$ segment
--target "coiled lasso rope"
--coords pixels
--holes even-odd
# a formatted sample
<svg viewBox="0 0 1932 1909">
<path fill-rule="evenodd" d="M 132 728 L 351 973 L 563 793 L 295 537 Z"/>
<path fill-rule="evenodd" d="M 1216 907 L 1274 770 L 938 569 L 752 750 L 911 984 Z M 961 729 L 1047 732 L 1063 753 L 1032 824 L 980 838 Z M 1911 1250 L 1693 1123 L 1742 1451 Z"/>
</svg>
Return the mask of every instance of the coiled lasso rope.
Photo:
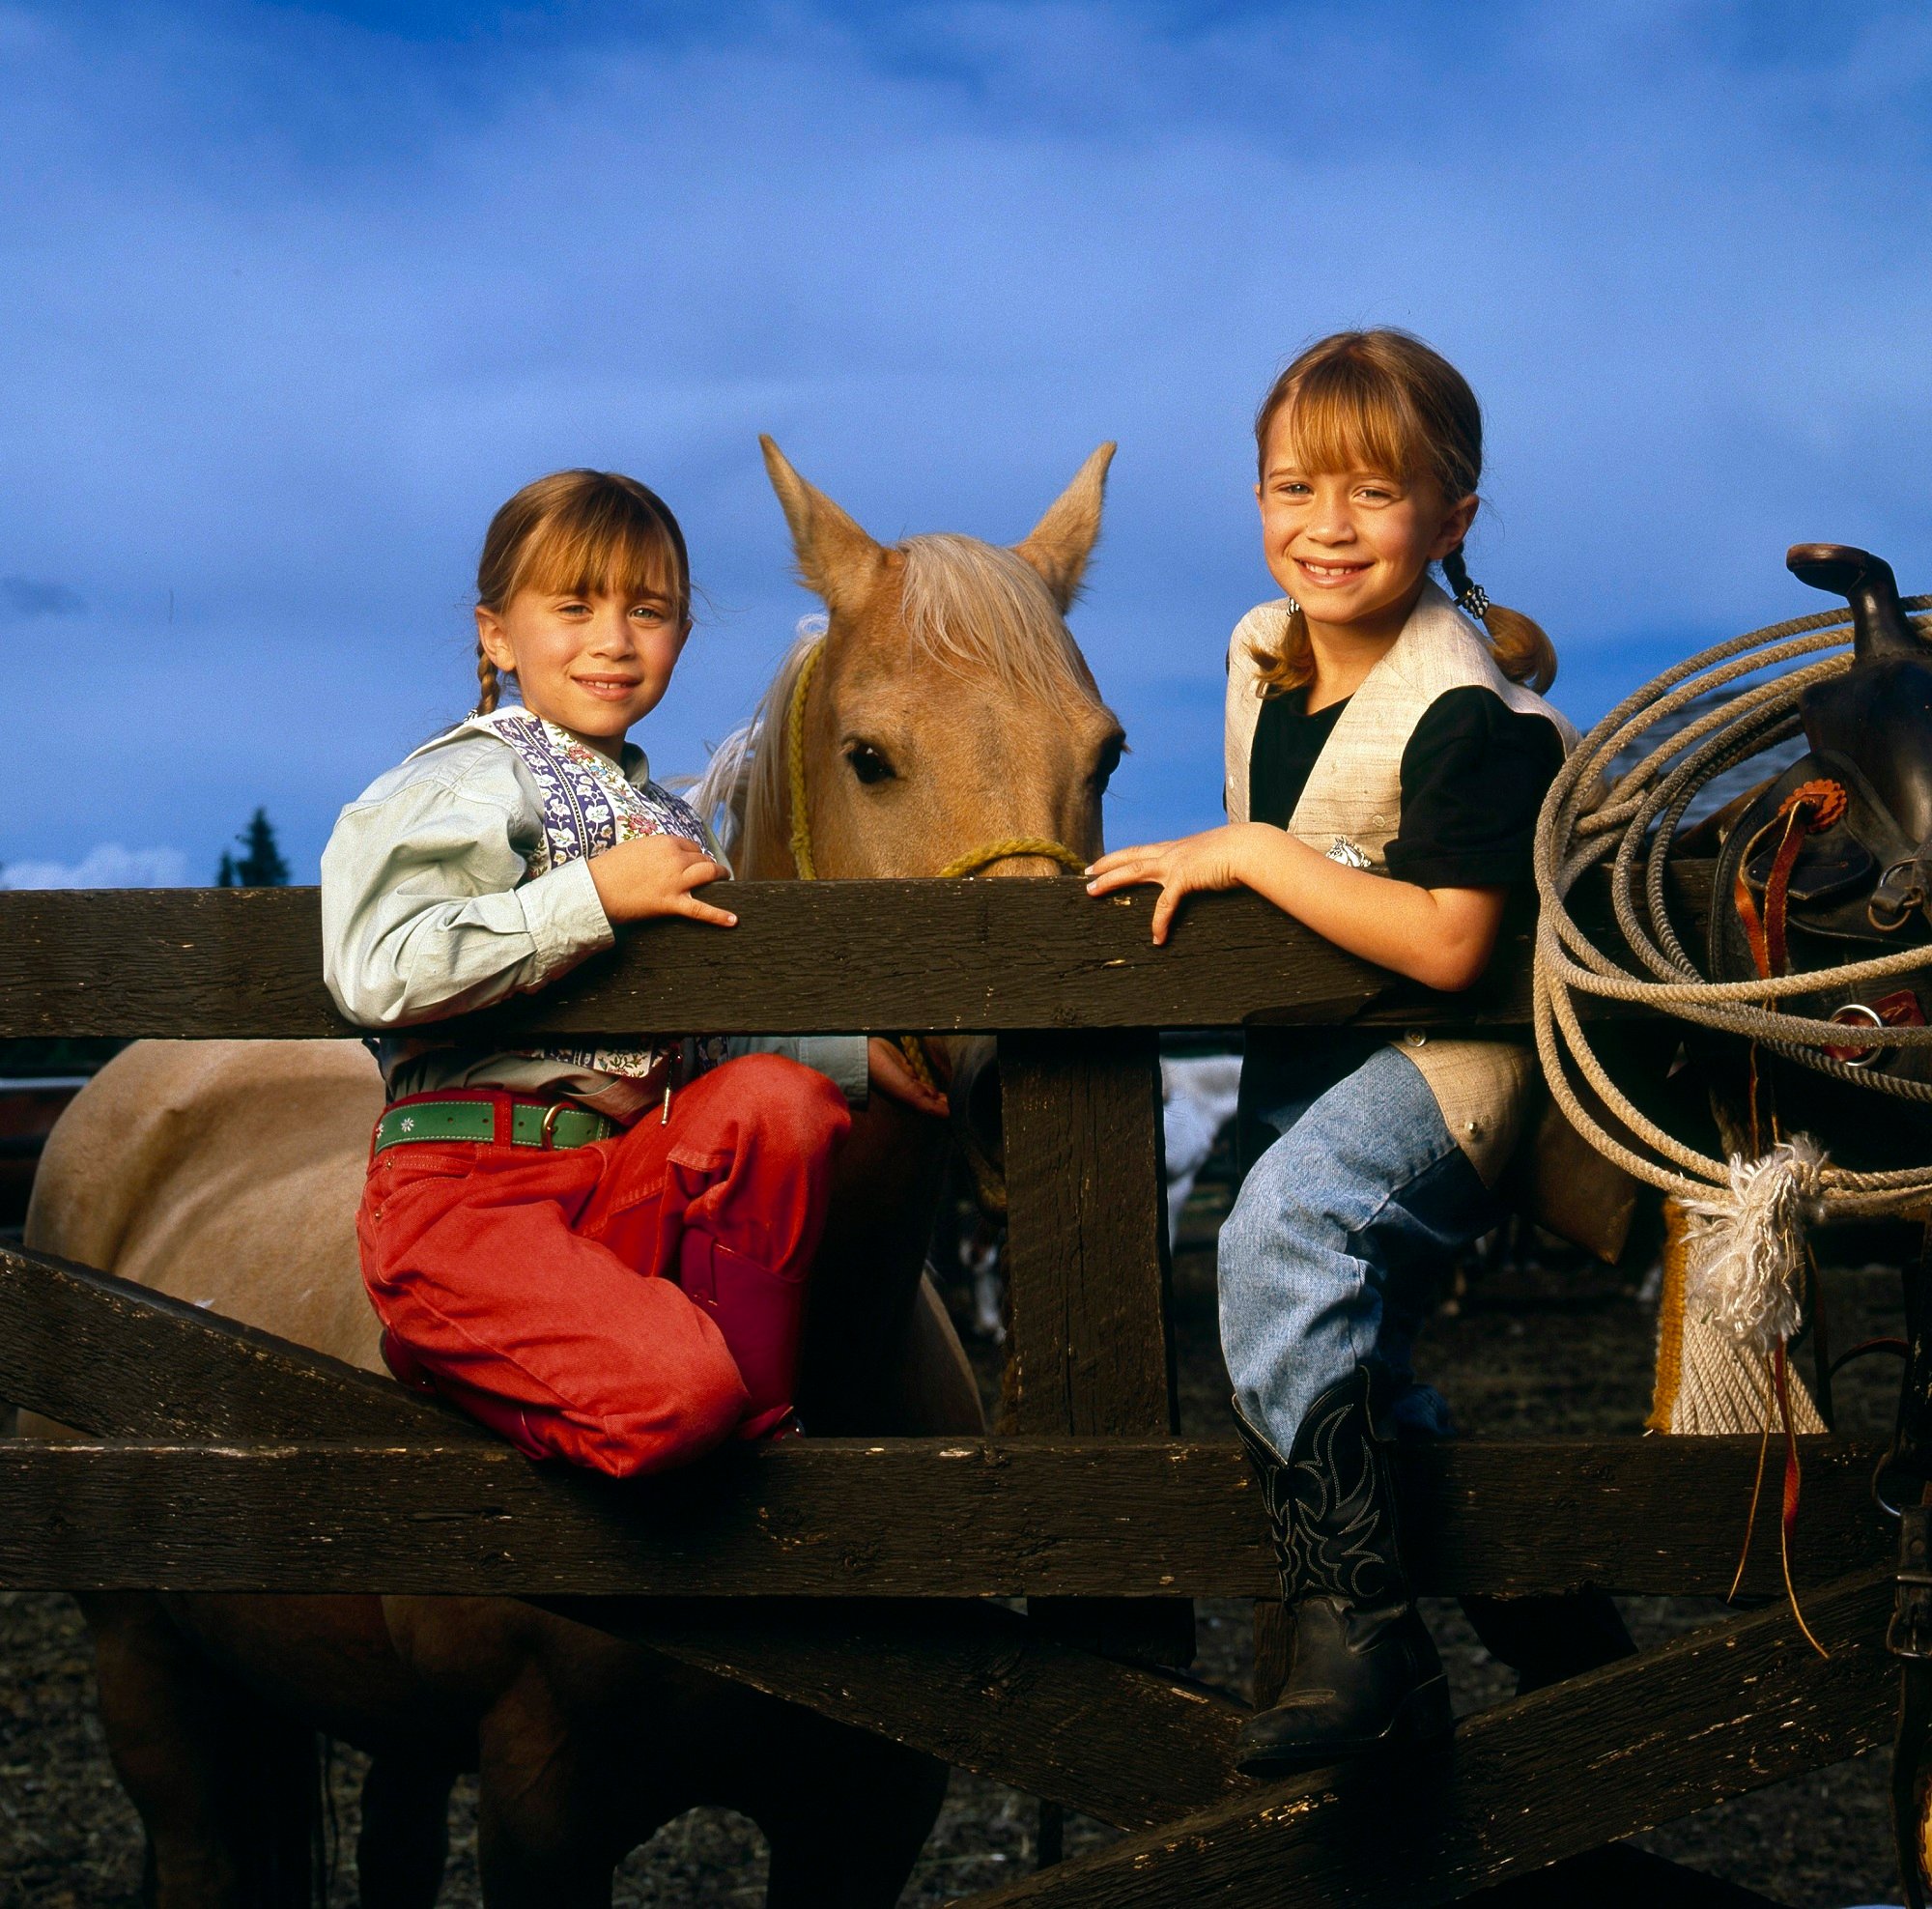
<svg viewBox="0 0 1932 1909">
<path fill-rule="evenodd" d="M 1850 611 L 1834 611 L 1779 623 L 1710 648 L 1668 670 L 1620 703 L 1588 733 L 1556 776 L 1539 817 L 1534 862 L 1540 903 L 1532 992 L 1537 1048 L 1552 1095 L 1573 1125 L 1600 1153 L 1677 1201 L 1686 1219 L 1682 1338 L 1667 1351 L 1678 1371 L 1694 1367 L 1707 1416 L 1764 1434 L 1736 1582 L 1742 1582 L 1775 1415 L 1787 1450 L 1779 1542 L 1787 1593 L 1801 1628 L 1816 1648 L 1791 1581 L 1790 1548 L 1800 1491 L 1796 1431 L 1817 1420 L 1785 1357 L 1801 1314 L 1806 1219 L 1897 1211 L 1932 1198 L 1932 1165 L 1868 1174 L 1835 1166 L 1808 1135 L 1777 1136 L 1760 1157 L 1711 1158 L 1650 1121 L 1618 1088 L 1591 1046 L 1576 997 L 1622 1002 L 1741 1038 L 1835 1079 L 1910 1101 L 1932 1101 L 1932 1085 L 1844 1065 L 1825 1048 L 1932 1045 L 1932 1026 L 1859 1028 L 1782 1010 L 1778 997 L 1804 993 L 1805 975 L 1719 983 L 1708 979 L 1688 955 L 1666 911 L 1665 866 L 1691 800 L 1710 781 L 1802 732 L 1799 700 L 1807 688 L 1849 670 Z M 1569 898 L 1579 878 L 1607 860 L 1616 923 L 1639 974 L 1600 949 L 1570 913 Z M 1700 699 L 1778 665 L 1798 665 L 1781 676 L 1740 689 L 1662 740 L 1604 794 L 1604 780 L 1615 758 Z M 1932 970 L 1932 947 L 1916 947 L 1809 976 L 1814 984 L 1855 984 Z M 1576 1089 L 1580 1078 L 1629 1137 L 1611 1133 Z M 1932 597 L 1905 603 L 1907 611 L 1932 608 Z"/>
<path fill-rule="evenodd" d="M 1577 994 L 1627 1004 L 1745 1038 L 1835 1079 L 1906 1099 L 1932 1103 L 1932 1086 L 1838 1062 L 1825 1048 L 1932 1046 L 1932 1027 L 1860 1027 L 1783 1011 L 1777 998 L 1804 991 L 1803 975 L 1722 983 L 1710 981 L 1688 955 L 1666 911 L 1665 869 L 1677 831 L 1692 799 L 1712 779 L 1800 732 L 1799 700 L 1805 688 L 1848 670 L 1849 613 L 1840 610 L 1787 621 L 1728 641 L 1677 665 L 1623 701 L 1592 729 L 1559 771 L 1539 815 L 1534 866 L 1541 909 L 1536 942 L 1533 1001 L 1537 1046 L 1552 1094 L 1578 1133 L 1637 1179 L 1718 1214 L 1784 1204 L 1784 1190 L 1765 1181 L 1766 1167 L 1795 1185 L 1804 1204 L 1825 1214 L 1878 1214 L 1920 1204 L 1932 1195 L 1932 1165 L 1868 1174 L 1836 1167 L 1815 1151 L 1780 1145 L 1759 1161 L 1713 1159 L 1655 1125 L 1618 1090 L 1591 1046 L 1576 1004 Z M 1612 903 L 1627 947 L 1650 980 L 1598 948 L 1570 913 L 1569 897 L 1587 869 L 1610 862 Z M 1831 651 L 1782 676 L 1743 690 L 1666 737 L 1598 800 L 1603 778 L 1615 757 L 1696 700 L 1761 670 Z M 1833 967 L 1819 983 L 1857 984 L 1932 970 L 1932 945 Z M 1608 1131 L 1575 1090 L 1572 1068 L 1644 1151 Z M 1932 597 L 1916 597 L 1902 606 L 1910 612 L 1932 608 Z"/>
</svg>

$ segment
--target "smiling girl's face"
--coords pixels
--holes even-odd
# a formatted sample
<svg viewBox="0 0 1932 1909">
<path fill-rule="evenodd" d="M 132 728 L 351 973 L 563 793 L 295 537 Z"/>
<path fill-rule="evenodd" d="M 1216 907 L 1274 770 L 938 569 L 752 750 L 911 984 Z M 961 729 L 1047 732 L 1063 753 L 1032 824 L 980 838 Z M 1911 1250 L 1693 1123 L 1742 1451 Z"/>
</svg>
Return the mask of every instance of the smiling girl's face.
<svg viewBox="0 0 1932 1909">
<path fill-rule="evenodd" d="M 1473 495 L 1451 502 L 1432 476 L 1405 476 L 1369 468 L 1313 470 L 1296 444 L 1293 402 L 1280 406 L 1269 425 L 1258 491 L 1266 565 L 1279 585 L 1301 605 L 1314 634 L 1327 629 L 1394 640 L 1418 597 L 1428 566 L 1457 547 L 1472 523 L 1479 502 Z"/>
<path fill-rule="evenodd" d="M 615 756 L 629 728 L 657 706 L 666 692 L 690 628 L 668 596 L 651 589 L 632 598 L 598 592 L 554 593 L 526 588 L 517 591 L 499 613 L 479 605 L 475 611 L 479 642 L 499 670 L 515 673 L 524 706 L 604 753 Z"/>
</svg>

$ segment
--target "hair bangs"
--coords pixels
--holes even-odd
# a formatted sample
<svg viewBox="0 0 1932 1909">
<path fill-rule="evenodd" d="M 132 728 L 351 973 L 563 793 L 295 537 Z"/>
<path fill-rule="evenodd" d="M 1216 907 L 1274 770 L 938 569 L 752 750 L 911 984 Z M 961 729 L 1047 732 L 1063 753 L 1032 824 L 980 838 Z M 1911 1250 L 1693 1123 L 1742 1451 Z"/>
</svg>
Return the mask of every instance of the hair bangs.
<svg viewBox="0 0 1932 1909">
<path fill-rule="evenodd" d="M 1378 471 L 1396 479 L 1412 480 L 1429 472 L 1433 462 L 1427 430 L 1406 391 L 1378 365 L 1351 356 L 1338 355 L 1309 366 L 1291 385 L 1275 414 L 1284 421 L 1291 455 L 1302 470 L 1314 472 Z"/>
<path fill-rule="evenodd" d="M 526 589 L 545 595 L 603 595 L 630 602 L 652 596 L 662 598 L 679 618 L 689 614 L 689 586 L 681 539 L 642 500 L 614 486 L 571 499 L 537 522 L 523 542 L 508 584 L 508 595 Z"/>
</svg>

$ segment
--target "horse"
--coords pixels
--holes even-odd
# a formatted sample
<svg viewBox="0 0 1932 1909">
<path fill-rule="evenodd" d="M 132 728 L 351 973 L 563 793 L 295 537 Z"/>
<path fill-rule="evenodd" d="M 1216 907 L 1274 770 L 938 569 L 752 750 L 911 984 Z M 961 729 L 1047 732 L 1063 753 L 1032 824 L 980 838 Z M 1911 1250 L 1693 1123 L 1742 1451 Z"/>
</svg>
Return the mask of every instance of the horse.
<svg viewBox="0 0 1932 1909">
<path fill-rule="evenodd" d="M 449 1786 L 463 1770 L 479 1774 L 479 1867 L 490 1909 L 609 1905 L 614 1866 L 664 1824 L 699 1803 L 735 1809 L 757 1823 L 770 1848 L 769 1909 L 883 1909 L 896 1900 L 938 1810 L 948 1772 L 923 1755 L 511 1598 L 124 1594 L 86 1596 L 107 1745 L 148 1834 L 149 1899 L 162 1909 L 308 1905 L 314 1880 L 317 1732 L 370 1752 L 356 1863 L 368 1909 L 431 1909 L 445 1866 Z M 881 545 L 763 440 L 766 464 L 790 529 L 801 579 L 826 606 L 780 668 L 753 724 L 720 754 L 698 800 L 719 805 L 735 871 L 747 878 L 915 876 L 970 867 L 994 877 L 1049 873 L 1099 851 L 1101 795 L 1124 740 L 1065 622 L 1097 536 L 1111 444 L 1097 449 L 1025 541 L 1008 550 L 949 533 Z M 140 1041 L 113 1059 L 76 1098 L 48 1140 L 26 1228 L 31 1248 L 92 1265 L 379 1372 L 378 1325 L 361 1291 L 352 1226 L 381 1084 L 357 1042 Z M 945 1123 L 875 1095 L 840 1154 L 832 1217 L 813 1278 L 798 1402 L 812 1433 L 971 1435 L 984 1428 L 972 1372 L 923 1268 L 950 1140 Z M 943 1081 L 960 1053 L 932 1041 L 925 1055 Z"/>
</svg>

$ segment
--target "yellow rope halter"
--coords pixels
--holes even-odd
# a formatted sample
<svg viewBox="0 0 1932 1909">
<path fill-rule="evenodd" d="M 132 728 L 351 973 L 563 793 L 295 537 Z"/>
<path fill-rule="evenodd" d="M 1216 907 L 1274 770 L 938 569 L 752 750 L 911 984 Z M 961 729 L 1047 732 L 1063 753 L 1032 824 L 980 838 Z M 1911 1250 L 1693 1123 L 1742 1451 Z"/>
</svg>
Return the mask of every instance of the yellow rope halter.
<svg viewBox="0 0 1932 1909">
<path fill-rule="evenodd" d="M 801 665 L 788 708 L 785 738 L 791 816 L 790 849 L 798 878 L 817 880 L 809 815 L 803 735 L 805 710 L 809 691 L 824 649 L 822 640 Z M 952 861 L 936 872 L 939 878 L 967 878 L 1001 861 L 1025 857 L 1047 858 L 1077 873 L 1085 870 L 1088 860 L 1065 844 L 1044 838 L 1013 837 L 991 841 Z"/>
</svg>

